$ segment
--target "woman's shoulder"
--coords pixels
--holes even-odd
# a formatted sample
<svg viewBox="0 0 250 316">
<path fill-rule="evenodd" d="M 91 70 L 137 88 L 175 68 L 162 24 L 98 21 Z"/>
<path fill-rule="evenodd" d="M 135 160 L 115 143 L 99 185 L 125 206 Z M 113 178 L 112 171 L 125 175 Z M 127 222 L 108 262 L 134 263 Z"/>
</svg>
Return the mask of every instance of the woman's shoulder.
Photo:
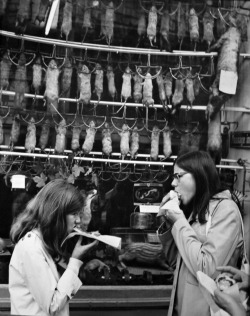
<svg viewBox="0 0 250 316">
<path fill-rule="evenodd" d="M 214 197 L 210 200 L 209 211 L 212 216 L 216 214 L 218 209 L 220 214 L 227 215 L 232 214 L 240 219 L 240 211 L 237 205 L 233 199 L 232 198 L 231 192 L 229 190 L 225 190 L 220 192 L 213 196 Z"/>
<path fill-rule="evenodd" d="M 38 250 L 42 244 L 42 241 L 40 237 L 39 238 L 39 234 L 36 230 L 32 230 L 28 232 L 18 241 L 16 247 L 23 249 L 27 248 L 29 251 L 35 249 L 33 250 Z"/>
<path fill-rule="evenodd" d="M 231 192 L 229 190 L 226 190 L 219 192 L 212 197 L 210 201 L 210 204 L 218 205 L 219 206 L 220 204 L 225 205 L 225 204 L 234 206 L 235 208 L 239 208 L 238 207 L 234 200 L 233 200 Z"/>
</svg>

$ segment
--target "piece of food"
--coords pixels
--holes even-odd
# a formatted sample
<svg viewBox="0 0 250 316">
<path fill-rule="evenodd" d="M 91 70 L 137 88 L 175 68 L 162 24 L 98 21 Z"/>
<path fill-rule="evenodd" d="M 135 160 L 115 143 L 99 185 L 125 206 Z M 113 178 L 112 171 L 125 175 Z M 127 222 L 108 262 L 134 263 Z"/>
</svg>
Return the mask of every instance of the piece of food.
<svg viewBox="0 0 250 316">
<path fill-rule="evenodd" d="M 172 109 L 171 113 L 174 114 L 177 112 L 180 107 L 183 100 L 183 94 L 185 86 L 185 84 L 184 80 L 180 74 L 175 81 L 175 87 L 174 94 L 172 98 Z"/>
<path fill-rule="evenodd" d="M 11 129 L 10 140 L 11 146 L 13 149 L 14 144 L 17 143 L 18 140 L 20 135 L 20 116 L 21 115 L 17 114 L 13 117 L 13 120 Z"/>
<path fill-rule="evenodd" d="M 91 121 L 88 128 L 87 128 L 86 132 L 86 136 L 84 142 L 82 146 L 83 153 L 85 154 L 89 154 L 93 148 L 95 137 L 96 131 L 95 122 L 93 121 Z"/>
<path fill-rule="evenodd" d="M 165 89 L 163 76 L 161 72 L 156 78 L 156 80 L 158 87 L 159 98 L 164 108 L 167 104 L 167 100 L 166 93 Z"/>
<path fill-rule="evenodd" d="M 220 291 L 223 291 L 227 289 L 236 283 L 236 280 L 233 279 L 233 275 L 231 273 L 225 272 L 220 274 L 219 274 L 216 279 L 215 282 L 217 286 Z"/>
<path fill-rule="evenodd" d="M 142 86 L 143 88 L 142 84 L 143 80 L 141 76 L 137 73 L 133 74 L 133 79 L 134 83 L 133 88 L 133 98 L 135 103 L 137 103 L 141 102 L 142 98 Z"/>
<path fill-rule="evenodd" d="M 147 35 L 149 39 L 151 46 L 153 46 L 153 41 L 156 42 L 157 23 L 158 18 L 157 15 L 157 10 L 155 6 L 153 5 L 150 10 L 149 13 L 148 18 Z"/>
<path fill-rule="evenodd" d="M 173 92 L 172 94 L 173 84 L 173 80 L 172 76 L 170 72 L 168 72 L 165 77 L 164 80 L 164 86 L 166 95 L 168 102 L 168 104 L 170 104 L 170 100 L 172 96 Z"/>
<path fill-rule="evenodd" d="M 220 112 L 217 112 L 213 118 L 208 121 L 208 133 L 207 150 L 217 165 L 218 163 L 219 165 L 221 157 L 222 153 L 222 147 L 221 128 L 221 117 Z"/>
<path fill-rule="evenodd" d="M 148 106 L 153 105 L 154 105 L 153 92 L 153 88 L 152 77 L 150 73 L 147 73 L 144 80 L 143 85 L 143 99 L 142 101 L 144 105 L 148 107 Z"/>
<path fill-rule="evenodd" d="M 177 19 L 177 36 L 180 43 L 180 48 L 181 50 L 182 43 L 184 38 L 185 38 L 187 31 L 188 28 L 186 20 L 186 15 L 185 11 L 182 7 L 182 5 L 180 1 L 179 4 Z"/>
<path fill-rule="evenodd" d="M 109 156 L 112 152 L 112 142 L 111 133 L 112 133 L 108 123 L 106 122 L 102 131 L 102 151 L 105 155 Z"/>
<path fill-rule="evenodd" d="M 160 132 L 160 128 L 159 130 L 158 126 L 154 126 L 153 129 L 151 136 L 151 147 L 150 156 L 152 160 L 157 160 L 159 152 L 159 144 Z"/>
<path fill-rule="evenodd" d="M 83 22 L 82 26 L 85 30 L 86 33 L 89 28 L 92 28 L 91 15 L 91 10 L 92 12 L 91 8 L 90 1 L 85 1 L 84 6 Z"/>
<path fill-rule="evenodd" d="M 170 16 L 169 11 L 167 8 L 163 13 L 161 19 L 160 33 L 161 35 L 161 49 L 163 49 L 163 46 L 167 46 L 168 51 L 169 50 L 171 49 L 171 45 L 169 40 L 170 26 Z M 163 42 L 165 42 L 165 45 L 163 45 Z"/>
<path fill-rule="evenodd" d="M 28 88 L 27 81 L 27 75 L 26 62 L 26 58 L 24 53 L 21 53 L 19 58 L 18 60 L 18 64 L 15 73 L 14 85 L 15 93 L 14 107 L 17 108 L 23 108 L 25 107 L 24 100 L 24 95 Z"/>
<path fill-rule="evenodd" d="M 211 44 L 214 40 L 214 35 L 213 31 L 214 27 L 214 19 L 212 15 L 210 14 L 209 10 L 206 10 L 204 15 L 203 16 L 203 40 L 207 42 L 208 46 L 209 49 Z"/>
<path fill-rule="evenodd" d="M 0 90 L 4 90 L 8 88 L 9 86 L 9 78 L 10 72 L 11 62 L 8 57 L 8 52 L 4 53 L 4 54 L 0 63 Z"/>
<path fill-rule="evenodd" d="M 137 33 L 139 37 L 145 36 L 147 27 L 146 24 L 146 17 L 144 11 L 141 11 L 138 22 L 137 29 Z"/>
<path fill-rule="evenodd" d="M 59 88 L 59 77 L 60 71 L 58 67 L 55 59 L 51 59 L 47 68 L 46 73 L 46 86 L 44 95 L 47 99 L 48 104 L 49 108 L 52 113 L 56 112 L 54 108 L 55 106 L 56 110 L 58 106 Z M 49 106 L 52 102 L 53 106 Z"/>
<path fill-rule="evenodd" d="M 71 86 L 71 82 L 73 71 L 73 69 L 71 61 L 68 57 L 65 60 L 62 70 L 61 79 L 61 91 L 60 91 L 62 95 L 66 96 L 69 94 Z"/>
<path fill-rule="evenodd" d="M 89 104 L 89 103 L 91 99 L 91 73 L 86 65 L 82 65 L 82 67 L 79 73 L 78 74 L 80 83 L 79 85 L 80 93 L 79 102 L 81 102 L 84 104 Z"/>
<path fill-rule="evenodd" d="M 129 152 L 129 142 L 130 134 L 129 127 L 128 125 L 124 123 L 122 126 L 122 130 L 119 132 L 120 138 L 121 136 L 120 143 L 120 149 L 122 157 L 123 160 L 127 155 Z"/>
<path fill-rule="evenodd" d="M 72 28 L 72 10 L 73 12 L 72 0 L 66 0 L 65 3 L 63 10 L 63 19 L 61 27 L 61 33 L 65 35 L 66 36 L 66 40 L 68 40 L 69 33 L 71 32 Z"/>
<path fill-rule="evenodd" d="M 0 1 L 0 16 L 3 16 L 5 13 L 6 8 L 7 4 L 7 0 L 4 0 Z"/>
<path fill-rule="evenodd" d="M 39 13 L 36 18 L 35 23 L 37 25 L 44 26 L 44 25 L 46 14 L 49 8 L 50 0 L 41 0 L 40 4 Z"/>
<path fill-rule="evenodd" d="M 165 157 L 166 158 L 170 157 L 170 156 L 172 153 L 172 146 L 171 135 L 171 131 L 169 127 L 169 126 L 166 125 L 163 131 L 163 153 Z"/>
<path fill-rule="evenodd" d="M 79 140 L 80 140 L 80 136 L 82 129 L 83 128 L 79 125 L 75 126 L 74 126 L 72 130 L 72 134 L 71 147 L 72 151 L 77 151 L 79 149 L 80 145 Z M 76 121 L 76 124 L 78 124 L 78 121 Z"/>
<path fill-rule="evenodd" d="M 127 66 L 124 73 L 123 74 L 122 78 L 123 78 L 121 94 L 121 100 L 122 98 L 126 101 L 124 102 L 127 102 L 127 99 L 131 97 L 131 77 L 132 79 L 131 69 Z"/>
<path fill-rule="evenodd" d="M 43 150 L 45 149 L 48 143 L 50 132 L 50 123 L 49 119 L 46 119 L 44 123 L 42 124 L 41 135 L 40 133 L 39 144 L 40 148 Z"/>
<path fill-rule="evenodd" d="M 113 37 L 114 29 L 114 5 L 112 1 L 111 0 L 108 4 L 108 5 L 105 12 L 105 34 L 108 45 L 110 45 Z"/>
<path fill-rule="evenodd" d="M 190 40 L 195 42 L 199 41 L 199 24 L 198 17 L 194 8 L 192 8 L 190 9 L 189 18 L 189 24 Z"/>
<path fill-rule="evenodd" d="M 103 70 L 100 64 L 98 63 L 96 64 L 95 77 L 95 84 L 94 82 L 95 87 L 94 91 L 98 98 L 98 102 L 99 100 L 100 102 L 103 91 Z"/>
<path fill-rule="evenodd" d="M 165 269 L 171 270 L 164 255 L 161 244 L 154 244 L 135 242 L 130 244 L 129 244 L 123 249 L 122 249 L 121 253 L 118 258 L 121 265 L 125 268 L 126 268 L 126 266 L 125 262 L 127 263 L 135 261 L 136 262 L 152 266 L 157 266 L 162 268 Z"/>
<path fill-rule="evenodd" d="M 59 154 L 65 153 L 64 152 L 66 144 L 66 134 L 67 132 L 66 123 L 65 119 L 62 119 L 57 127 L 56 125 L 55 128 L 55 129 L 57 133 L 56 137 L 55 152 Z"/>
<path fill-rule="evenodd" d="M 27 127 L 27 131 L 25 141 L 25 148 L 28 153 L 34 152 L 35 151 L 36 139 L 36 131 L 35 120 L 32 116 Z"/>
<path fill-rule="evenodd" d="M 139 137 L 138 128 L 136 127 L 134 127 L 132 131 L 131 138 L 130 150 L 130 154 L 132 159 L 136 158 L 139 148 Z"/>
<path fill-rule="evenodd" d="M 31 0 L 20 0 L 19 3 L 18 10 L 17 14 L 15 28 L 16 26 L 16 33 L 19 34 L 23 34 L 26 28 L 28 20 L 30 19 L 30 12 L 31 14 L 30 8 L 31 4 Z"/>
<path fill-rule="evenodd" d="M 238 74 L 238 64 L 239 52 L 241 44 L 241 34 L 240 30 L 237 26 L 239 22 L 232 16 L 230 16 L 230 26 L 227 30 L 213 46 L 209 50 L 220 49 L 218 57 L 216 72 L 216 76 L 210 89 L 209 104 L 211 105 L 208 108 L 209 117 L 211 118 L 216 112 L 220 111 L 221 107 L 231 96 L 230 94 L 224 93 L 219 90 L 219 85 L 220 81 L 221 71 L 227 71 Z"/>
<path fill-rule="evenodd" d="M 3 130 L 3 120 L 1 116 L 0 117 L 0 146 L 3 142 L 4 137 Z"/>
<path fill-rule="evenodd" d="M 193 103 L 195 99 L 194 86 L 194 80 L 193 80 L 191 72 L 190 71 L 185 81 L 186 95 L 190 105 L 192 108 Z"/>
<path fill-rule="evenodd" d="M 106 75 L 108 82 L 108 89 L 109 95 L 112 97 L 113 101 L 115 97 L 117 92 L 116 90 L 115 83 L 115 77 L 113 69 L 114 68 L 110 65 L 107 66 L 107 71 Z"/>
<path fill-rule="evenodd" d="M 41 86 L 42 86 L 42 72 L 41 57 L 39 56 L 38 55 L 32 67 L 33 68 L 33 72 L 32 85 L 35 91 L 35 94 L 39 94 Z"/>
</svg>

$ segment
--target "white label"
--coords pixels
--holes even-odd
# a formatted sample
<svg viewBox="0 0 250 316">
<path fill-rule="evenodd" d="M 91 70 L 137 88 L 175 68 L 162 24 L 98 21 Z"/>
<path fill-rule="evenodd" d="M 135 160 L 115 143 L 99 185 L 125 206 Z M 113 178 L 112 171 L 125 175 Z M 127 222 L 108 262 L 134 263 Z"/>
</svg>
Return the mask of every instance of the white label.
<svg viewBox="0 0 250 316">
<path fill-rule="evenodd" d="M 237 73 L 230 71 L 221 70 L 220 76 L 219 89 L 221 92 L 234 95 L 236 92 L 238 77 Z"/>
<path fill-rule="evenodd" d="M 159 211 L 159 205 L 139 205 L 139 208 L 140 212 L 149 213 L 158 213 Z"/>
<path fill-rule="evenodd" d="M 25 178 L 27 178 L 23 175 L 14 175 L 11 177 L 12 189 L 16 188 L 14 189 L 25 189 Z"/>
</svg>

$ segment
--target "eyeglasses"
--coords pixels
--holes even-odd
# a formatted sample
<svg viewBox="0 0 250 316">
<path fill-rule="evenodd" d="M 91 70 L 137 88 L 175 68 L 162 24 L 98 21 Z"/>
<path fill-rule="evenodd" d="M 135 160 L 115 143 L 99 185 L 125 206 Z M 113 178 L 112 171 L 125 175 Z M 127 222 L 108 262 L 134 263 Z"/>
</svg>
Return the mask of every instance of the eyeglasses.
<svg viewBox="0 0 250 316">
<path fill-rule="evenodd" d="M 175 180 L 175 179 L 179 181 L 180 181 L 180 178 L 184 176 L 184 175 L 190 173 L 188 172 L 182 172 L 180 173 L 176 173 L 172 175 L 172 179 Z"/>
</svg>

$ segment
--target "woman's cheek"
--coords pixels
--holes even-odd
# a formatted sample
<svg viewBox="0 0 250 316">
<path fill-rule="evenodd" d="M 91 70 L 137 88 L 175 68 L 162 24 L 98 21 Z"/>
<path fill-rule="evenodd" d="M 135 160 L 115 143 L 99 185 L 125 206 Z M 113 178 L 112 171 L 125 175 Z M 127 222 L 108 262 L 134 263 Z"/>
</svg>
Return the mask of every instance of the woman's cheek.
<svg viewBox="0 0 250 316">
<path fill-rule="evenodd" d="M 181 200 L 183 205 L 188 205 L 191 201 L 195 195 L 196 189 L 196 187 L 194 183 L 190 183 L 190 185 L 188 186 L 184 186 L 186 187 L 182 189 L 184 190 L 180 190 L 181 196 Z"/>
</svg>

